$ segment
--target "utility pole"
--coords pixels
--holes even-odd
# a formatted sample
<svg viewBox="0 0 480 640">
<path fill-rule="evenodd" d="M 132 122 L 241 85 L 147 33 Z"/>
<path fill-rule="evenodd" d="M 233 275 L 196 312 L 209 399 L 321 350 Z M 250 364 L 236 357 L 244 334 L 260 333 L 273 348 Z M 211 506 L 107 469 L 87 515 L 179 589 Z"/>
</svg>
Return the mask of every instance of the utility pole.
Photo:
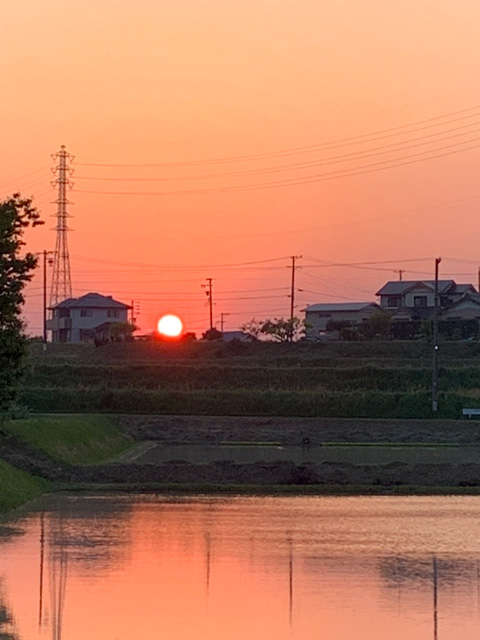
<svg viewBox="0 0 480 640">
<path fill-rule="evenodd" d="M 291 256 L 291 262 L 292 260 L 291 269 L 291 284 L 290 305 L 290 319 L 294 318 L 294 311 L 295 303 L 294 305 L 295 289 L 295 282 L 296 260 L 303 258 L 300 256 Z"/>
<path fill-rule="evenodd" d="M 46 351 L 47 339 L 47 257 L 49 255 L 54 255 L 55 251 L 50 251 L 44 250 L 41 254 L 43 257 L 43 351 Z M 49 259 L 48 262 L 51 263 L 51 259 Z"/>
<path fill-rule="evenodd" d="M 209 304 L 210 331 L 213 329 L 213 301 L 212 282 L 212 278 L 206 278 L 207 284 L 202 284 L 201 287 L 205 289 L 205 291 Z"/>
<path fill-rule="evenodd" d="M 399 281 L 402 281 L 403 277 L 403 272 L 404 274 L 405 270 L 401 269 L 397 270 L 394 270 L 394 272 L 399 274 Z"/>
<path fill-rule="evenodd" d="M 224 321 L 225 317 L 231 315 L 228 313 L 222 313 L 220 314 L 221 318 L 221 331 L 222 335 L 224 331 Z"/>
<path fill-rule="evenodd" d="M 296 260 L 303 258 L 300 256 L 291 256 L 292 263 L 290 269 L 291 267 L 291 283 L 290 304 L 290 318 L 289 316 L 290 323 L 288 340 L 291 342 L 293 341 L 293 331 L 294 333 L 293 323 L 295 304 L 295 282 Z"/>
<path fill-rule="evenodd" d="M 72 297 L 72 292 L 71 277 L 67 236 L 68 229 L 67 222 L 67 218 L 71 217 L 67 211 L 67 205 L 72 203 L 67 198 L 67 189 L 73 188 L 73 184 L 69 179 L 74 170 L 67 164 L 75 158 L 67 152 L 64 145 L 62 145 L 60 151 L 51 157 L 56 161 L 58 160 L 58 165 L 52 169 L 52 173 L 56 176 L 55 180 L 51 183 L 54 188 L 58 186 L 58 195 L 55 201 L 57 205 L 57 224 L 54 229 L 57 233 L 54 259 L 50 305 L 53 306 L 66 299 Z"/>
<path fill-rule="evenodd" d="M 438 285 L 439 265 L 441 261 L 441 258 L 435 258 L 435 275 L 434 298 L 433 332 L 433 360 L 432 383 L 432 411 L 436 416 L 438 408 L 438 348 L 439 350 L 438 341 L 439 341 L 438 334 L 439 297 L 438 292 Z"/>
</svg>

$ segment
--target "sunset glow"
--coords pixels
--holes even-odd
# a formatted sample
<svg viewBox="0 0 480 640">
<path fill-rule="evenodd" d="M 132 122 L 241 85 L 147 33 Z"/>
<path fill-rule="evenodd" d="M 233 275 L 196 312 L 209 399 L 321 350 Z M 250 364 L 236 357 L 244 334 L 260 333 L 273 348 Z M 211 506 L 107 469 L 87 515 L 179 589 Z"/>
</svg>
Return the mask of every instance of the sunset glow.
<svg viewBox="0 0 480 640">
<path fill-rule="evenodd" d="M 183 324 L 179 317 L 170 314 L 162 317 L 158 322 L 157 328 L 159 333 L 164 336 L 169 337 L 178 337 L 182 332 L 183 328 Z"/>
<path fill-rule="evenodd" d="M 51 157 L 63 145 L 73 155 L 68 226 L 73 296 L 95 291 L 140 308 L 136 323 L 143 332 L 155 329 L 159 303 L 188 316 L 188 329 L 200 334 L 211 325 L 202 284 L 213 278 L 214 324 L 219 325 L 223 314 L 232 330 L 251 320 L 290 315 L 288 256 L 299 255 L 295 309 L 298 315 L 307 304 L 346 301 L 376 301 L 375 292 L 402 269 L 404 280 L 432 277 L 434 256 L 442 256 L 441 277 L 477 283 L 480 146 L 477 134 L 480 111 L 478 37 L 480 21 L 480 3 L 475 0 L 407 0 L 397 3 L 380 0 L 281 0 L 212 0 L 207 3 L 190 0 L 85 0 L 79 4 L 55 0 L 2 3 L 2 19 L 7 28 L 0 44 L 3 92 L 0 198 L 17 191 L 34 197 L 47 224 L 26 234 L 27 248 L 35 253 L 55 248 L 54 215 L 57 192 L 52 188 Z M 42 331 L 42 275 L 40 267 L 26 292 L 25 313 L 30 333 Z"/>
</svg>

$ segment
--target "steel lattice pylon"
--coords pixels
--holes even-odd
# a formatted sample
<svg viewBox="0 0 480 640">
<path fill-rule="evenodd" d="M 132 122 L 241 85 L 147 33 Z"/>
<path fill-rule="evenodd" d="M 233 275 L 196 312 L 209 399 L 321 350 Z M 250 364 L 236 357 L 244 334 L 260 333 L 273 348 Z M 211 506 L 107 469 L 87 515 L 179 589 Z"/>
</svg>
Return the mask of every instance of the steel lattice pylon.
<svg viewBox="0 0 480 640">
<path fill-rule="evenodd" d="M 71 217 L 67 211 L 67 205 L 72 204 L 67 198 L 67 189 L 73 188 L 73 184 L 69 178 L 73 174 L 73 169 L 67 164 L 75 158 L 67 152 L 63 144 L 60 150 L 57 154 L 52 155 L 53 159 L 59 163 L 51 171 L 56 175 L 56 179 L 52 182 L 53 188 L 58 187 L 58 196 L 55 202 L 57 205 L 57 226 L 53 229 L 57 232 L 53 266 L 52 283 L 50 301 L 50 307 L 54 306 L 65 299 L 72 297 L 72 287 L 67 235 L 69 228 L 67 225 L 67 218 Z"/>
</svg>

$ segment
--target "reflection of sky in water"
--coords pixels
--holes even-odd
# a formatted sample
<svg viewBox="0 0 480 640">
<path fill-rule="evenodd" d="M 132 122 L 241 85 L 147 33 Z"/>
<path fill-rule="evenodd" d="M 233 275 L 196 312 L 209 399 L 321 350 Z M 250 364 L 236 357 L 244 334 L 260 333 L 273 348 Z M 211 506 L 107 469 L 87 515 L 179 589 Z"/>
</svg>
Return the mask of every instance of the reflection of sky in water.
<svg viewBox="0 0 480 640">
<path fill-rule="evenodd" d="M 68 564 L 79 565 L 76 571 L 86 575 L 92 573 L 97 576 L 102 573 L 108 573 L 111 569 L 124 561 L 129 548 L 129 529 L 128 522 L 131 510 L 127 500 L 96 497 L 80 498 L 62 498 L 52 503 L 53 509 L 48 513 L 47 524 L 47 533 L 48 543 L 53 553 L 61 551 L 68 553 Z"/>
<path fill-rule="evenodd" d="M 291 639 L 311 640 L 322 637 L 334 640 L 425 640 L 468 640 L 478 637 L 479 619 L 480 499 L 472 497 L 456 498 L 204 498 L 163 499 L 151 496 L 102 497 L 52 496 L 37 505 L 37 510 L 14 522 L 25 534 L 0 537 L 0 576 L 5 587 L 0 596 L 16 622 L 13 628 L 21 639 L 104 640 L 108 638 L 150 640 L 163 636 L 182 640 Z M 39 504 L 44 508 L 43 580 L 41 560 L 42 518 Z M 39 611 L 40 582 L 43 590 Z"/>
</svg>

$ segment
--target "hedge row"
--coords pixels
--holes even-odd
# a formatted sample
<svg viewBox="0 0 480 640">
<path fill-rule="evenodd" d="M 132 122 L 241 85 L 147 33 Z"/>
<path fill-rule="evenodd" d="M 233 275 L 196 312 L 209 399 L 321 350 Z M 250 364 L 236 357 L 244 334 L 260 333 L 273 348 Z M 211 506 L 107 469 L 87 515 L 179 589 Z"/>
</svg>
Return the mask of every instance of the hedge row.
<svg viewBox="0 0 480 640">
<path fill-rule="evenodd" d="M 260 415 L 283 416 L 374 418 L 432 418 L 429 392 L 415 392 L 353 391 L 342 393 L 337 393 L 326 390 L 317 391 L 309 390 L 296 391 L 276 389 L 262 390 L 249 389 L 227 390 L 203 390 L 183 391 L 122 389 L 86 388 L 30 388 L 23 391 L 20 402 L 34 411 L 43 412 L 87 412 L 204 415 Z M 463 406 L 475 406 L 476 398 L 467 394 L 441 393 L 439 397 L 439 417 L 459 418 Z"/>
<path fill-rule="evenodd" d="M 26 390 L 31 386 L 42 387 L 66 386 L 71 387 L 93 387 L 145 389 L 182 390 L 239 389 L 260 389 L 313 390 L 320 388 L 336 391 L 370 390 L 385 391 L 400 391 L 429 390 L 431 383 L 431 368 L 394 368 L 369 365 L 349 368 L 287 367 L 278 367 L 202 365 L 197 364 L 117 365 L 112 366 L 71 364 L 60 365 L 38 364 L 31 369 L 24 382 Z M 460 368 L 441 368 L 439 374 L 440 389 L 480 389 L 480 365 Z"/>
</svg>

